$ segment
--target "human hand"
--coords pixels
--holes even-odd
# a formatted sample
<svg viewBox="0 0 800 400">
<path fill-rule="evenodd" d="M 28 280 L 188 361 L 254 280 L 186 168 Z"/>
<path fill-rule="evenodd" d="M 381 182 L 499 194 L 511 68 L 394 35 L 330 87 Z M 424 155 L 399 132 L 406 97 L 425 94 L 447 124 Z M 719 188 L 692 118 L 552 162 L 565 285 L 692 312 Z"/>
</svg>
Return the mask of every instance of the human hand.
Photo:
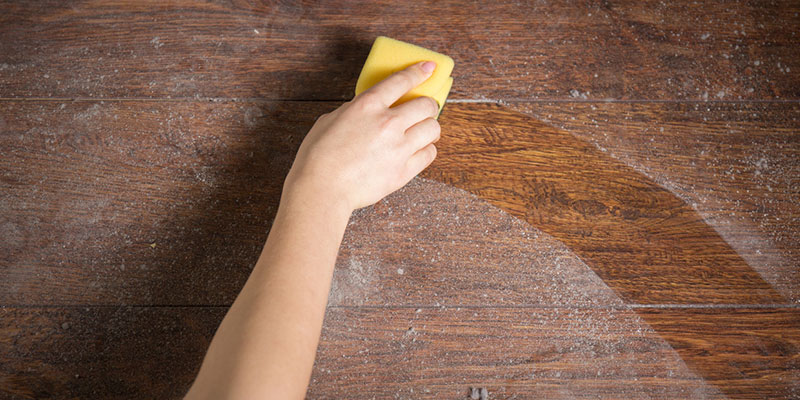
<svg viewBox="0 0 800 400">
<path fill-rule="evenodd" d="M 315 196 L 340 203 L 350 211 L 373 204 L 400 188 L 432 163 L 436 155 L 435 142 L 440 138 L 440 125 L 435 119 L 439 109 L 437 102 L 429 97 L 420 97 L 394 107 L 390 107 L 406 93 L 429 78 L 435 68 L 435 63 L 429 61 L 416 64 L 392 75 L 333 111 L 318 118 L 301 145 L 293 165 L 284 183 L 284 192 L 298 193 L 302 196 Z"/>
</svg>

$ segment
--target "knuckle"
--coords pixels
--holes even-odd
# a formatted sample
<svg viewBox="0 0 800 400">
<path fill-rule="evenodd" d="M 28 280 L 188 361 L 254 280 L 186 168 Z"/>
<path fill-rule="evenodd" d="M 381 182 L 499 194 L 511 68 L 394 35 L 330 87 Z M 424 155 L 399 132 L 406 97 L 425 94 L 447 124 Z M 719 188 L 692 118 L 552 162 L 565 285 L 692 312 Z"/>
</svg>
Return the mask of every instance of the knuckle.
<svg viewBox="0 0 800 400">
<path fill-rule="evenodd" d="M 390 113 L 385 115 L 382 119 L 380 123 L 380 131 L 387 133 L 393 131 L 397 127 L 399 122 L 400 122 L 400 118 L 396 115 Z"/>
<path fill-rule="evenodd" d="M 372 108 L 379 104 L 379 98 L 373 91 L 367 91 L 362 93 L 358 96 L 352 102 L 355 107 L 363 110 Z"/>
</svg>

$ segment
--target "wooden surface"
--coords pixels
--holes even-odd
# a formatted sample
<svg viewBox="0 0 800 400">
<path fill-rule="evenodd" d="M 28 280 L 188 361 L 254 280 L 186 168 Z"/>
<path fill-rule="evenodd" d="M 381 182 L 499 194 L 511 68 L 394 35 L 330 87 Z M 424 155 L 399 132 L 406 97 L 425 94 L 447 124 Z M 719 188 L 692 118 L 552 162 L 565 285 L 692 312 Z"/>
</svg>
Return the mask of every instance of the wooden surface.
<svg viewBox="0 0 800 400">
<path fill-rule="evenodd" d="M 736 1 L 696 3 L 628 0 L 616 2 L 462 2 L 453 0 L 425 2 L 332 1 L 265 2 L 236 0 L 213 2 L 176 1 L 152 3 L 53 0 L 30 2 L 5 1 L 0 19 L 0 55 L 0 86 L 5 97 L 127 97 L 170 98 L 223 97 L 285 99 L 350 99 L 354 82 L 374 37 L 384 35 L 414 42 L 452 56 L 455 61 L 453 99 L 615 99 L 660 100 L 799 99 L 800 63 L 795 55 L 800 9 L 796 1 Z"/>
<path fill-rule="evenodd" d="M 600 151 L 618 160 L 667 189 L 699 213 L 708 224 L 765 280 L 789 302 L 796 304 L 800 301 L 800 226 L 797 222 L 800 218 L 800 166 L 798 158 L 800 107 L 796 102 L 780 103 L 722 102 L 718 103 L 597 103 L 593 104 L 573 103 L 568 105 L 548 103 L 527 104 L 516 103 L 509 106 L 563 129 L 595 146 Z M 618 119 L 623 114 L 625 121 L 614 126 L 608 122 Z"/>
<path fill-rule="evenodd" d="M 444 129 L 437 161 L 418 180 L 374 206 L 354 213 L 340 252 L 308 398 L 469 398 L 470 388 L 487 388 L 490 398 L 800 398 L 800 102 L 800 60 L 795 51 L 800 23 L 796 2 L 630 2 L 430 3 L 344 2 L 54 2 L 0 2 L 0 44 L 0 398 L 179 398 L 188 387 L 214 331 L 251 269 L 266 237 L 293 154 L 317 115 L 332 110 L 349 97 L 373 36 L 385 34 L 444 52 L 456 59 L 454 90 L 440 120 Z"/>
<path fill-rule="evenodd" d="M 792 398 L 797 396 L 798 364 L 798 316 L 795 309 L 673 310 L 643 308 L 635 310 L 556 308 L 415 308 L 330 307 L 328 313 L 309 394 L 310 398 L 467 398 L 468 387 L 487 387 L 494 398 L 568 397 L 617 398 L 725 398 L 715 387 L 721 387 L 730 398 Z M 0 369 L 4 397 L 31 398 L 59 397 L 106 398 L 179 397 L 191 381 L 207 346 L 226 309 L 210 307 L 27 307 L 0 309 L 0 329 L 5 333 L 0 352 L 4 361 Z M 643 314 L 653 330 L 631 331 Z M 702 380 L 681 364 L 683 360 L 704 373 Z M 588 323 L 601 331 L 573 329 Z M 716 340 L 698 342 L 697 335 Z"/>
<path fill-rule="evenodd" d="M 570 134 L 518 113 L 509 112 L 498 106 L 464 105 L 461 113 L 451 113 L 441 122 L 459 127 L 442 140 L 439 161 L 425 175 L 472 192 L 562 241 L 580 256 L 613 289 L 628 303 L 709 303 L 764 304 L 781 303 L 785 300 L 766 282 L 689 206 L 673 194 L 619 161 Z"/>
</svg>

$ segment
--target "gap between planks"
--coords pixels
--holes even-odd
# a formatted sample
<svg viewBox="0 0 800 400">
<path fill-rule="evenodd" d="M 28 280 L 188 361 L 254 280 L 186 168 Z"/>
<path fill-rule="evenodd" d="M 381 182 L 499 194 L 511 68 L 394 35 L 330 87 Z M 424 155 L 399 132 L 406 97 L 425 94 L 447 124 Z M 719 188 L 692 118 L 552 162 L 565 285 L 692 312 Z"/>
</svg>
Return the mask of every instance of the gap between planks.
<svg viewBox="0 0 800 400">
<path fill-rule="evenodd" d="M 613 310 L 660 309 L 776 309 L 780 308 L 787 309 L 800 309 L 800 304 L 777 304 L 639 304 L 596 306 L 545 305 L 531 304 L 507 305 L 376 305 L 333 305 L 326 307 L 332 309 L 465 309 L 521 309 L 534 308 L 538 309 Z M 11 305 L 0 305 L 0 309 L 53 308 L 229 308 L 231 305 L 221 304 L 200 305 L 140 304 L 67 304 L 63 305 L 53 304 L 15 304 Z"/>
<path fill-rule="evenodd" d="M 789 104 L 800 103 L 800 99 L 766 99 L 744 100 L 655 100 L 633 99 L 629 100 L 615 99 L 541 99 L 509 98 L 507 99 L 448 99 L 445 103 L 458 104 L 492 104 L 515 103 L 563 103 L 567 104 L 574 103 L 605 103 L 628 104 Z M 107 98 L 97 97 L 0 97 L 0 102 L 170 102 L 174 103 L 183 102 L 210 102 L 214 103 L 237 102 L 280 102 L 317 103 L 340 102 L 349 101 L 342 99 L 311 99 L 307 100 L 289 99 L 208 97 L 151 98 L 123 97 L 111 97 Z"/>
</svg>

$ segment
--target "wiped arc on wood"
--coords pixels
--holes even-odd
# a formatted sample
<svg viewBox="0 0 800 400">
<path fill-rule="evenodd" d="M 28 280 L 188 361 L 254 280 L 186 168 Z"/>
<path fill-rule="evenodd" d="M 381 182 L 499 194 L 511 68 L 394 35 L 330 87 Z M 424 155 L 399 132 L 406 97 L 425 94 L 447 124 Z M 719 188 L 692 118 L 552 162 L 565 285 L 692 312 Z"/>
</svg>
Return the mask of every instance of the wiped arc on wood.
<svg viewBox="0 0 800 400">
<path fill-rule="evenodd" d="M 697 213 L 674 195 L 637 172 L 568 133 L 551 127 L 525 115 L 496 106 L 464 104 L 457 111 L 445 114 L 441 120 L 449 129 L 438 144 L 439 158 L 423 175 L 472 192 L 561 240 L 580 256 L 613 289 L 628 303 L 649 304 L 780 304 L 785 300 L 739 257 Z"/>
</svg>

